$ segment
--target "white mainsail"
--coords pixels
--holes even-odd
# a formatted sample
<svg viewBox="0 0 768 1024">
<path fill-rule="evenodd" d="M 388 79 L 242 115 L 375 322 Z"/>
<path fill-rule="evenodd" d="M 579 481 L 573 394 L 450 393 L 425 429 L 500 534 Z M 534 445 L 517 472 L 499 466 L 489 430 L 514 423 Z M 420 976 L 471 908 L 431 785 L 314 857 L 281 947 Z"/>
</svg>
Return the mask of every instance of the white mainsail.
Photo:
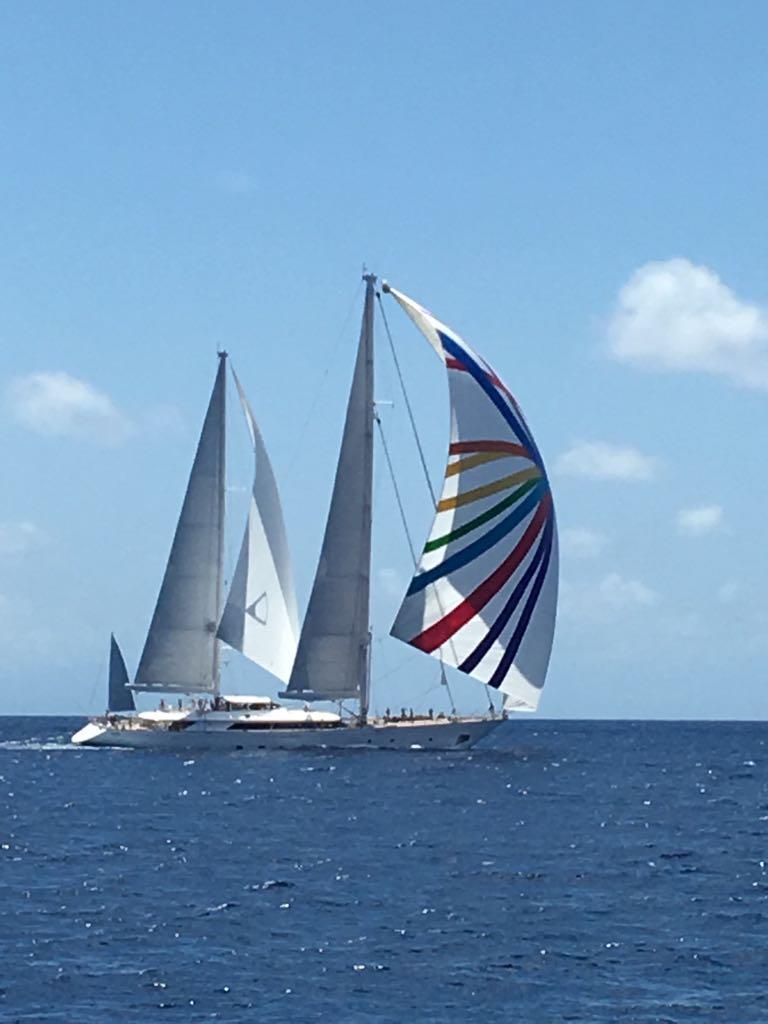
<svg viewBox="0 0 768 1024">
<path fill-rule="evenodd" d="M 220 612 L 224 514 L 225 410 L 226 403 L 225 354 L 221 352 L 216 378 L 197 449 L 163 581 L 133 686 L 134 690 L 196 693 L 216 692 L 218 684 L 218 642 L 216 635 Z"/>
<path fill-rule="evenodd" d="M 296 653 L 299 632 L 298 615 L 286 534 L 277 484 L 265 446 L 248 401 L 234 370 L 233 375 L 254 449 L 255 469 L 247 522 L 234 575 L 218 631 L 219 638 L 285 682 L 289 679 Z"/>
<path fill-rule="evenodd" d="M 448 372 L 451 410 L 451 438 L 445 480 L 432 528 L 419 564 L 391 631 L 393 636 L 504 692 L 506 707 L 522 710 L 536 710 L 549 662 L 554 631 L 558 582 L 557 531 L 551 493 L 543 461 L 519 406 L 493 369 L 454 332 L 407 296 L 385 285 L 437 352 Z"/>
<path fill-rule="evenodd" d="M 373 337 L 374 277 L 367 274 L 365 302 L 360 339 L 329 513 L 318 567 L 299 642 L 298 650 L 287 690 L 283 696 L 307 700 L 359 698 L 363 718 L 367 709 L 367 671 L 368 667 L 373 448 Z"/>
<path fill-rule="evenodd" d="M 110 712 L 124 712 L 136 710 L 133 694 L 129 688 L 129 678 L 124 659 L 113 633 L 110 642 L 109 676 L 108 681 L 108 702 L 107 707 Z"/>
</svg>

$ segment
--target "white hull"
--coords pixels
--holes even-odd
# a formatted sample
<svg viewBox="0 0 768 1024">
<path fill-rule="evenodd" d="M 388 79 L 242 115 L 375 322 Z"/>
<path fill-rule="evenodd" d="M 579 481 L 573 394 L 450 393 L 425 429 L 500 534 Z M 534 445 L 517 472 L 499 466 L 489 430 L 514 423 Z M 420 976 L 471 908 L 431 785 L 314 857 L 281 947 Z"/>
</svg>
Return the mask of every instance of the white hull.
<svg viewBox="0 0 768 1024">
<path fill-rule="evenodd" d="M 502 719 L 482 719 L 474 718 L 455 721 L 377 723 L 364 726 L 348 725 L 324 728 L 223 729 L 219 727 L 205 728 L 204 723 L 179 731 L 172 731 L 164 726 L 133 728 L 118 727 L 102 721 L 90 722 L 71 738 L 76 745 L 171 751 L 208 750 L 235 751 L 284 750 L 340 750 L 357 749 L 398 750 L 468 750 L 486 736 L 501 723 Z"/>
</svg>

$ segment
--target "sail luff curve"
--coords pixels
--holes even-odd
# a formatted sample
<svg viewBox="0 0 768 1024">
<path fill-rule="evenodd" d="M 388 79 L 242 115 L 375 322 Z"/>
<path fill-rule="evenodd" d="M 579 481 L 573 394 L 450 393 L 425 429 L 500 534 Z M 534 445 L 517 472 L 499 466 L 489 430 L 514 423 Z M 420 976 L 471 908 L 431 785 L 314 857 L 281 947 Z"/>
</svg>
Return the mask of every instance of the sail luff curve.
<svg viewBox="0 0 768 1024">
<path fill-rule="evenodd" d="M 554 634 L 558 581 L 557 529 L 551 492 L 542 457 L 517 402 L 491 366 L 475 353 L 462 338 L 405 294 L 386 287 L 422 332 L 447 368 L 451 413 L 450 445 L 444 483 L 432 527 L 417 569 L 393 625 L 391 635 L 504 692 L 506 707 L 535 711 L 545 679 Z"/>
<path fill-rule="evenodd" d="M 249 403 L 234 369 L 233 375 L 254 450 L 255 468 L 247 521 L 234 574 L 218 631 L 218 638 L 287 683 L 295 659 L 299 632 L 298 616 L 289 551 L 277 484 L 263 440 Z"/>
<path fill-rule="evenodd" d="M 133 686 L 134 690 L 195 693 L 214 692 L 216 684 L 216 635 L 220 610 L 221 547 L 224 525 L 223 482 L 223 463 L 225 420 L 225 359 L 222 354 L 175 533 L 166 570 Z"/>
<path fill-rule="evenodd" d="M 373 322 L 374 288 L 373 277 L 368 277 L 362 326 L 330 508 L 319 562 L 300 638 L 296 659 L 285 696 L 308 700 L 326 700 L 359 699 L 364 710 L 367 700 L 373 449 Z"/>
</svg>

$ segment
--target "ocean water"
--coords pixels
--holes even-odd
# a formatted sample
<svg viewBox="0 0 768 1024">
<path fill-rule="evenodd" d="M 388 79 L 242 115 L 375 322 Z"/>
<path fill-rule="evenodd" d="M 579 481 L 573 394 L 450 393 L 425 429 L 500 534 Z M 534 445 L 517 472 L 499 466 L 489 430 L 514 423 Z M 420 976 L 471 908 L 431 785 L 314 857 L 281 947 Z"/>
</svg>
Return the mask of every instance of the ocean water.
<svg viewBox="0 0 768 1024">
<path fill-rule="evenodd" d="M 681 1022 L 744 1024 L 768 1021 L 768 724 L 511 721 L 492 747 L 469 754 L 367 752 L 317 755 L 289 753 L 178 755 L 69 748 L 67 741 L 76 719 L 0 719 L 0 1020 L 4 1022 L 357 1022 Z"/>
</svg>

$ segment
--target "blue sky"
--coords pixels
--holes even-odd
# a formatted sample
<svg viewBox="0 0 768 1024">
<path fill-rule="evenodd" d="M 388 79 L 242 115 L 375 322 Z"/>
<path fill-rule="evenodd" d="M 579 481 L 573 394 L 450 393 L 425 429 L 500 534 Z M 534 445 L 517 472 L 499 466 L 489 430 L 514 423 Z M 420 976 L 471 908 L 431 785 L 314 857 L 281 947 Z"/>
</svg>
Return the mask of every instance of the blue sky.
<svg viewBox="0 0 768 1024">
<path fill-rule="evenodd" d="M 0 504 L 0 713 L 80 712 L 101 707 L 109 632 L 114 628 L 134 669 L 155 600 L 215 366 L 216 346 L 226 346 L 251 397 L 281 484 L 301 606 L 306 602 L 324 524 L 359 323 L 362 261 L 449 322 L 498 369 L 526 411 L 551 472 L 562 539 L 562 598 L 554 654 L 540 713 L 547 716 L 767 717 L 768 594 L 764 512 L 768 381 L 766 7 L 758 2 L 594 3 L 247 4 L 6 4 L 0 12 L 0 397 L 2 497 Z M 375 555 L 376 704 L 439 704 L 434 663 L 385 638 L 409 561 L 383 465 L 378 459 Z M 414 394 L 431 466 L 439 475 L 447 438 L 446 389 L 433 355 L 396 308 L 389 315 Z M 415 533 L 426 532 L 430 515 L 386 350 L 380 345 L 376 396 L 396 402 L 384 411 Z M 267 676 L 233 664 L 232 687 L 265 691 Z M 482 707 L 482 688 L 454 677 L 461 707 Z M 235 444 L 234 486 L 247 481 L 247 452 Z"/>
</svg>

